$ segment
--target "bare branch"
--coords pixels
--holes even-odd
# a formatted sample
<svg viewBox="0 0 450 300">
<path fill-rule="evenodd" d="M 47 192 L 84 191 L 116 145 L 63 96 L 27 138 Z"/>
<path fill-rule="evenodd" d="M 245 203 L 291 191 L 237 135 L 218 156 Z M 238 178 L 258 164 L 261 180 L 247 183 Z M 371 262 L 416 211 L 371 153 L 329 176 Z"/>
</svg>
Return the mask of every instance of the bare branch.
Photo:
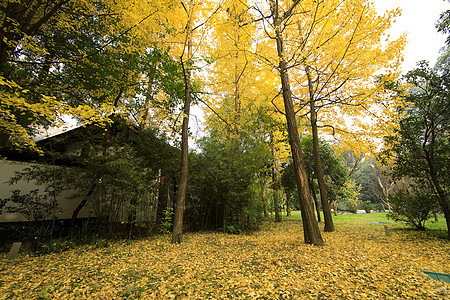
<svg viewBox="0 0 450 300">
<path fill-rule="evenodd" d="M 195 93 L 193 93 L 194 97 L 200 102 L 202 103 L 209 109 L 223 122 L 228 126 L 231 127 L 233 126 L 231 125 L 223 118 L 210 106 Z"/>
</svg>

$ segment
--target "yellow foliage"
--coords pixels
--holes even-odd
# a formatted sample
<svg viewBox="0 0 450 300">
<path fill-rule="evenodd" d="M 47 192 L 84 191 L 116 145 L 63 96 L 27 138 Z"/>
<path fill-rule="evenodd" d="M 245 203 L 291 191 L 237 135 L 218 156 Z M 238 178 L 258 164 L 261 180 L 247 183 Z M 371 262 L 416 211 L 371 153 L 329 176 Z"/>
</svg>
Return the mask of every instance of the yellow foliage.
<svg viewBox="0 0 450 300">
<path fill-rule="evenodd" d="M 36 299 L 40 298 L 63 299 L 117 299 L 121 298 L 140 299 L 358 299 L 449 299 L 450 283 L 432 281 L 422 274 L 423 270 L 450 273 L 448 241 L 436 239 L 418 240 L 402 231 L 391 231 L 391 236 L 386 237 L 382 226 L 373 224 L 347 225 L 336 219 L 337 232 L 322 232 L 326 245 L 320 248 L 305 244 L 299 238 L 302 229 L 298 221 L 265 224 L 260 232 L 246 235 L 228 235 L 220 233 L 195 233 L 185 234 L 186 242 L 180 245 L 171 244 L 167 236 L 161 236 L 154 239 L 135 241 L 129 246 L 124 242 L 117 242 L 106 248 L 86 246 L 60 253 L 36 257 L 26 255 L 20 256 L 14 261 L 9 261 L 4 254 L 0 259 L 0 299 Z"/>
<path fill-rule="evenodd" d="M 323 134 L 333 134 L 343 148 L 348 147 L 358 149 L 363 152 L 375 152 L 380 144 L 378 139 L 392 130 L 393 122 L 385 122 L 392 112 L 393 107 L 376 95 L 381 91 L 382 85 L 376 82 L 377 76 L 386 73 L 388 78 L 395 79 L 400 75 L 400 64 L 403 59 L 402 52 L 406 42 L 405 35 L 393 41 L 386 33 L 400 12 L 399 8 L 378 16 L 373 3 L 361 0 L 343 0 L 317 1 L 313 0 L 295 1 L 269 1 L 259 2 L 253 6 L 257 18 L 263 15 L 270 16 L 270 6 L 277 6 L 279 15 L 289 14 L 290 18 L 283 18 L 278 29 L 269 21 L 260 25 L 258 45 L 261 61 L 269 65 L 275 72 L 279 72 L 279 64 L 281 60 L 287 65 L 294 104 L 300 115 L 304 116 L 308 115 L 309 102 L 313 96 L 318 112 L 318 120 Z M 276 57 L 275 36 L 278 31 L 283 42 L 281 55 Z M 311 81 L 311 92 L 305 69 L 310 69 Z"/>
<path fill-rule="evenodd" d="M 381 137 L 392 132 L 394 122 L 388 121 L 395 109 L 390 98 L 379 96 L 383 89 L 383 82 L 377 82 L 377 76 L 386 73 L 385 79 L 395 80 L 400 74 L 400 64 L 403 58 L 402 53 L 406 42 L 405 35 L 396 40 L 391 40 L 385 35 L 394 20 L 400 13 L 399 9 L 392 10 L 381 16 L 377 15 L 372 3 L 365 1 L 328 1 L 324 2 L 302 1 L 303 9 L 309 8 L 311 12 L 308 17 L 297 20 L 295 26 L 290 26 L 288 35 L 295 35 L 302 51 L 298 59 L 299 67 L 293 69 L 292 74 L 293 80 L 299 84 L 293 85 L 294 93 L 301 96 L 300 104 L 309 102 L 309 92 L 304 68 L 309 67 L 311 71 L 314 98 L 320 110 L 318 114 L 319 125 L 325 126 L 323 132 L 334 136 L 338 141 L 342 151 L 350 148 L 364 152 L 374 153 L 379 149 Z"/>
<path fill-rule="evenodd" d="M 16 83 L 0 76 L 0 85 L 2 88 L 0 91 L 0 110 L 1 108 L 0 128 L 2 132 L 11 136 L 10 142 L 19 149 L 29 149 L 40 152 L 33 140 L 30 138 L 30 134 L 21 123 L 17 119 L 16 115 L 19 114 L 21 118 L 26 117 L 26 123 L 32 125 L 45 120 L 45 121 L 55 125 L 62 125 L 64 116 L 71 115 L 76 117 L 83 122 L 92 123 L 100 123 L 108 122 L 107 118 L 113 111 L 111 107 L 105 104 L 99 106 L 94 108 L 86 105 L 81 105 L 77 107 L 70 107 L 52 97 L 41 95 L 41 101 L 36 103 L 31 103 L 26 100 L 26 95 L 28 91 L 22 88 Z"/>
</svg>

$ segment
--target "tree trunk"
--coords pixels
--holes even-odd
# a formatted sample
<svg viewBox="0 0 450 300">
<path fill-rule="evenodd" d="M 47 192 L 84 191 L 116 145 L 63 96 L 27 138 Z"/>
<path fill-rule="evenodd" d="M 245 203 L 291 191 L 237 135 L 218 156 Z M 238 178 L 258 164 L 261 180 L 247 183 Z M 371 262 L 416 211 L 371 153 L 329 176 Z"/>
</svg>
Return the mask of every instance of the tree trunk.
<svg viewBox="0 0 450 300">
<path fill-rule="evenodd" d="M 274 206 L 275 218 L 275 222 L 281 222 L 281 217 L 279 204 L 278 191 L 278 180 L 276 172 L 275 159 L 275 149 L 273 132 L 272 131 L 270 135 L 270 139 L 272 158 L 272 171 L 271 169 L 272 175 L 272 182 L 273 194 Z"/>
<path fill-rule="evenodd" d="M 310 98 L 310 115 L 312 132 L 313 140 L 313 147 L 314 165 L 315 173 L 318 183 L 325 223 L 324 232 L 330 232 L 334 231 L 334 226 L 327 194 L 322 166 L 320 157 L 318 132 L 317 125 L 317 112 L 316 112 L 314 95 L 312 77 L 311 79 L 310 71 L 307 65 L 305 69 L 307 75 L 309 88 Z M 319 220 L 320 223 L 320 217 Z"/>
<path fill-rule="evenodd" d="M 267 200 L 266 193 L 266 184 L 265 180 L 261 179 L 262 189 L 262 195 L 263 207 L 264 217 L 268 218 L 267 217 L 269 216 Z M 264 176 L 263 174 L 262 176 Z"/>
<path fill-rule="evenodd" d="M 277 53 L 279 60 L 279 70 L 282 87 L 282 92 L 284 103 L 289 138 L 294 166 L 301 211 L 304 234 L 304 239 L 305 243 L 316 245 L 323 245 L 324 243 L 316 220 L 314 216 L 307 180 L 307 176 L 302 153 L 300 141 L 291 94 L 287 65 L 285 60 L 284 51 L 283 39 L 281 31 L 281 18 L 278 13 L 278 3 L 272 0 L 270 1 L 276 38 L 277 49 Z"/>
<path fill-rule="evenodd" d="M 274 206 L 275 218 L 275 222 L 280 222 L 282 221 L 281 217 L 279 201 L 278 192 L 278 183 L 275 168 L 273 165 L 272 172 L 272 178 L 273 188 Z"/>
<path fill-rule="evenodd" d="M 291 215 L 291 206 L 290 208 L 291 200 L 291 193 L 289 189 L 287 189 L 286 192 L 286 209 L 287 217 L 290 217 Z"/>
<path fill-rule="evenodd" d="M 188 176 L 188 134 L 189 120 L 191 97 L 191 70 L 189 64 L 187 67 L 183 58 L 184 53 L 181 57 L 181 62 L 183 69 L 185 88 L 185 98 L 183 114 L 182 133 L 181 158 L 181 168 L 180 179 L 176 198 L 173 222 L 172 243 L 176 243 L 180 244 L 182 241 L 182 237 L 183 217 Z M 192 57 L 192 35 L 191 20 L 189 19 L 186 29 L 187 35 L 187 62 L 189 63 Z"/>
<path fill-rule="evenodd" d="M 338 216 L 338 211 L 336 201 L 333 201 L 334 213 L 335 216 Z"/>
<path fill-rule="evenodd" d="M 447 239 L 450 240 L 450 219 L 449 202 L 448 198 L 445 192 L 442 188 L 440 184 L 434 171 L 434 165 L 430 170 L 431 179 L 433 183 L 435 189 L 438 195 L 438 201 L 442 210 L 444 214 L 444 218 L 446 219 L 447 231 Z"/>
<path fill-rule="evenodd" d="M 311 192 L 313 198 L 314 208 L 316 209 L 317 217 L 317 221 L 320 222 L 321 222 L 320 207 L 318 205 L 317 196 L 316 191 L 314 187 L 314 183 L 311 181 L 310 180 L 309 184 Z"/>
<path fill-rule="evenodd" d="M 75 209 L 73 212 L 71 219 L 71 221 L 69 227 L 69 233 L 71 237 L 73 234 L 73 230 L 75 223 L 76 220 L 78 216 L 78 214 L 85 205 L 87 202 L 90 196 L 92 196 L 93 193 L 97 185 L 97 183 L 94 183 L 89 190 L 84 198 Z"/>
<path fill-rule="evenodd" d="M 168 186 L 169 178 L 170 174 L 169 173 L 165 171 L 161 171 L 160 181 L 159 185 L 158 194 L 157 206 L 156 215 L 156 226 L 160 227 L 162 221 L 164 217 L 164 210 L 167 209 L 168 190 Z"/>
<path fill-rule="evenodd" d="M 447 230 L 447 239 L 450 240 L 450 220 L 449 201 L 446 192 L 442 188 L 437 176 L 436 171 L 432 157 L 432 155 L 426 150 L 424 146 L 423 146 L 425 154 L 425 158 L 428 165 L 430 178 L 435 190 L 438 195 L 438 201 L 443 212 L 446 220 Z"/>
</svg>

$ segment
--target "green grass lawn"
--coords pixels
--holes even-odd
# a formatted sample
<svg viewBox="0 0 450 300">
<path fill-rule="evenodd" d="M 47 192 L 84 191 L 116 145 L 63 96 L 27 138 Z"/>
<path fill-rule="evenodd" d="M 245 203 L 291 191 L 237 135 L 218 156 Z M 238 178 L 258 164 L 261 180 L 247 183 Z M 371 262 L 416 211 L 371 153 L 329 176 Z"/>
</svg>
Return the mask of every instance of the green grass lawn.
<svg viewBox="0 0 450 300">
<path fill-rule="evenodd" d="M 375 228 L 377 227 L 384 231 L 384 225 L 387 225 L 391 229 L 395 230 L 416 231 L 414 227 L 404 222 L 398 222 L 387 218 L 387 212 L 373 212 L 368 214 L 364 213 L 354 214 L 350 213 L 340 214 L 337 217 L 332 214 L 334 222 L 337 227 L 341 225 L 347 225 L 367 227 Z M 438 221 L 434 221 L 434 217 L 425 223 L 426 231 L 421 233 L 423 235 L 429 234 L 433 236 L 437 236 L 445 238 L 447 233 L 446 222 L 443 214 L 438 214 Z M 285 213 L 283 215 L 284 220 L 293 221 L 301 220 L 301 211 L 292 211 L 290 217 L 287 217 Z M 324 218 L 322 213 L 322 223 Z"/>
</svg>

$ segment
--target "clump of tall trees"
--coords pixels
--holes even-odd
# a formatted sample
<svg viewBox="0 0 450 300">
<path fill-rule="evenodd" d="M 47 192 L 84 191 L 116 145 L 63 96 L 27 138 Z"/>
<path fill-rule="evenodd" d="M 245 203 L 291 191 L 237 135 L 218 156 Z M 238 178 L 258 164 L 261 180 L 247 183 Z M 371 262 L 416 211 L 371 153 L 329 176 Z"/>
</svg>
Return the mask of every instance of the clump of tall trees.
<svg viewBox="0 0 450 300">
<path fill-rule="evenodd" d="M 2 116 L 0 123 L 0 146 L 41 151 L 30 137 L 37 126 L 61 125 L 65 115 L 72 115 L 80 125 L 114 123 L 113 116 L 120 115 L 141 132 L 153 127 L 173 138 L 172 142 L 181 148 L 176 186 L 172 239 L 174 243 L 182 242 L 184 210 L 202 218 L 190 217 L 194 228 L 226 228 L 230 226 L 253 226 L 261 206 L 264 214 L 267 208 L 265 194 L 269 181 L 273 192 L 275 213 L 279 222 L 281 166 L 291 159 L 296 185 L 295 189 L 302 216 L 304 242 L 322 246 L 323 241 L 314 213 L 311 189 L 319 189 L 325 222 L 325 231 L 334 231 L 330 205 L 336 193 L 330 186 L 330 171 L 323 166 L 320 150 L 320 136 L 331 133 L 338 142 L 372 152 L 376 147 L 376 139 L 390 130 L 390 123 L 379 121 L 380 126 L 369 126 L 360 120 L 373 117 L 375 111 L 384 118 L 393 111 L 379 95 L 385 81 L 396 79 L 405 41 L 404 37 L 384 43 L 384 36 L 400 10 L 394 10 L 378 16 L 373 4 L 363 1 L 301 1 L 281 2 L 270 0 L 256 3 L 237 1 L 156 1 L 134 2 L 105 0 L 91 1 L 55 1 L 12 1 L 1 3 L 0 10 L 3 30 L 0 34 L 0 85 Z M 133 146 L 119 143 L 117 152 L 128 151 L 121 157 L 105 156 L 99 167 L 119 167 L 114 179 L 119 187 L 129 166 L 130 173 L 147 171 L 145 155 L 134 155 L 138 148 L 144 153 L 146 143 L 140 142 Z M 200 102 L 206 110 L 206 137 L 201 143 L 200 152 L 192 156 L 193 170 L 206 163 L 211 170 L 205 168 L 189 176 L 189 138 L 190 106 Z M 315 179 L 309 178 L 299 131 L 311 131 Z M 99 188 L 98 175 L 92 175 L 94 182 L 86 185 L 86 194 Z M 123 187 L 133 195 L 142 188 L 140 184 Z M 375 74 L 381 70 L 388 73 L 382 81 L 376 81 Z M 206 182 L 216 182 L 212 191 L 206 191 Z M 131 167 L 131 160 L 136 160 L 138 168 Z"/>
</svg>

